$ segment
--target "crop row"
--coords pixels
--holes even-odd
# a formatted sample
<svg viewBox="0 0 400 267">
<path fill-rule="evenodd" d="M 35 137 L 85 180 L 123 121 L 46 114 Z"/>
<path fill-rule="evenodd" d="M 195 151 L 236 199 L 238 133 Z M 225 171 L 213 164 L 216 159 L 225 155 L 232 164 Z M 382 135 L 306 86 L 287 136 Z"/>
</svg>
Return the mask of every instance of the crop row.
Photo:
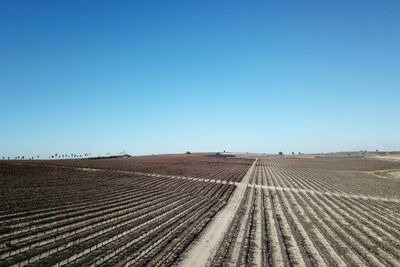
<svg viewBox="0 0 400 267">
<path fill-rule="evenodd" d="M 149 264 L 154 266 L 168 265 L 174 262 L 178 256 L 196 237 L 211 219 L 225 204 L 235 187 L 233 184 L 177 179 L 172 176 L 151 176 L 115 173 L 108 171 L 96 172 L 96 180 L 92 180 L 92 173 L 81 171 L 82 179 L 74 179 L 74 183 L 59 191 L 66 195 L 67 200 L 71 199 L 68 195 L 75 194 L 73 202 L 64 201 L 57 205 L 49 204 L 49 208 L 41 207 L 34 200 L 42 201 L 42 197 L 37 195 L 39 187 L 49 197 L 47 201 L 52 201 L 52 187 L 46 185 L 46 179 L 42 178 L 42 187 L 37 186 L 29 190 L 18 190 L 24 188 L 17 186 L 8 189 L 9 195 L 15 198 L 25 197 L 14 201 L 26 203 L 27 209 L 0 214 L 0 265 L 14 266 L 37 265 L 54 265 L 58 266 L 71 265 L 102 265 L 106 266 L 124 264 L 132 265 Z M 74 193 L 80 190 L 82 184 L 96 193 Z M 208 179 L 216 178 L 210 172 Z"/>
<path fill-rule="evenodd" d="M 164 156 L 142 157 L 134 157 L 126 159 L 92 160 L 66 160 L 44 161 L 32 161 L 31 164 L 38 164 L 52 166 L 79 168 L 114 170 L 121 170 L 135 172 L 154 173 L 172 175 L 179 175 L 191 177 L 204 178 L 214 177 L 214 179 L 230 181 L 240 181 L 254 161 L 250 159 L 230 158 L 220 158 L 203 155 L 166 155 Z"/>
<path fill-rule="evenodd" d="M 278 266 L 287 265 L 310 266 L 344 266 L 348 265 L 355 266 L 365 265 L 374 266 L 400 266 L 400 216 L 386 209 L 383 201 L 362 200 L 345 195 L 327 194 L 331 191 L 338 192 L 339 188 L 322 179 L 314 179 L 311 175 L 307 175 L 308 170 L 283 168 L 267 160 L 259 160 L 238 211 L 213 261 L 214 266 L 250 266 L 255 264 L 261 266 Z"/>
</svg>

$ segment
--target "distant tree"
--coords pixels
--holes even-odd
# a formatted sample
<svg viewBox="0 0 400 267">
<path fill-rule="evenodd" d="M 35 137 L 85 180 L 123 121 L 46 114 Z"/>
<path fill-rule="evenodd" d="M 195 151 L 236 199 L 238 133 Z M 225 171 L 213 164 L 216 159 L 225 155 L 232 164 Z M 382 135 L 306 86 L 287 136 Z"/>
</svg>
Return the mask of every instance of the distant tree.
<svg viewBox="0 0 400 267">
<path fill-rule="evenodd" d="M 292 153 L 293 157 L 295 154 L 293 151 Z"/>
<path fill-rule="evenodd" d="M 52 155 L 51 157 L 53 160 L 54 156 L 54 155 Z"/>
<path fill-rule="evenodd" d="M 8 160 L 10 160 L 10 157 L 8 157 Z"/>
<path fill-rule="evenodd" d="M 40 157 L 38 154 L 37 156 L 38 160 Z"/>
<path fill-rule="evenodd" d="M 3 157 L 3 161 L 5 159 L 4 155 Z"/>
<path fill-rule="evenodd" d="M 301 155 L 301 152 L 298 152 L 298 155 Z"/>
<path fill-rule="evenodd" d="M 191 154 L 191 152 L 189 151 L 187 151 L 186 154 Z"/>
<path fill-rule="evenodd" d="M 283 152 L 279 152 L 279 155 L 283 155 Z"/>
</svg>

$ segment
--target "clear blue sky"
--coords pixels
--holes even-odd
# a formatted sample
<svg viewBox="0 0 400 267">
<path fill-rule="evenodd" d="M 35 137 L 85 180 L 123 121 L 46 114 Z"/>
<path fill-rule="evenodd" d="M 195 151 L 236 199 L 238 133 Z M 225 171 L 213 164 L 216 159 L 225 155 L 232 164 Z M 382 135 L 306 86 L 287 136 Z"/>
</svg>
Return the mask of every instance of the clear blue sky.
<svg viewBox="0 0 400 267">
<path fill-rule="evenodd" d="M 39 154 L 45 156 L 55 153 L 114 153 L 124 150 L 133 154 L 145 154 L 189 151 L 213 151 L 220 150 L 266 152 L 290 151 L 317 152 L 369 149 L 400 149 L 400 0 L 280 1 L 19 1 L 0 1 L 0 103 L 1 113 L 0 156 L 29 155 Z"/>
</svg>

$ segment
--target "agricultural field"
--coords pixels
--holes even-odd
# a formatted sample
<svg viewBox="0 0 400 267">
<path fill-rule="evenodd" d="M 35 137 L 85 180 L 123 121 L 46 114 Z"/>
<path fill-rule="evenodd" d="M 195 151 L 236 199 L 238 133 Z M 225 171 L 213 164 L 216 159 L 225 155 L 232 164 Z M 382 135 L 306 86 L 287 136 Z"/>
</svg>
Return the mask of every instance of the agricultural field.
<svg viewBox="0 0 400 267">
<path fill-rule="evenodd" d="M 400 266 L 400 179 L 385 174 L 400 169 L 400 163 L 375 159 L 336 157 L 293 157 L 221 158 L 198 155 L 172 155 L 102 160 L 14 161 L 0 162 L 0 266 L 48 265 L 67 266 L 196 266 Z"/>
<path fill-rule="evenodd" d="M 40 164 L 46 165 L 68 167 L 76 167 L 88 169 L 121 170 L 119 171 L 152 173 L 172 175 L 179 175 L 187 177 L 194 177 L 208 179 L 211 177 L 214 179 L 230 181 L 239 181 L 254 160 L 250 159 L 233 158 L 215 157 L 214 155 L 202 154 L 192 154 L 190 155 L 162 155 L 112 159 L 88 160 L 58 160 L 40 161 Z"/>
<path fill-rule="evenodd" d="M 244 193 L 235 215 L 224 234 L 222 241 L 210 261 L 211 266 L 367 266 L 400 266 L 400 180 L 383 178 L 361 171 L 363 166 L 368 170 L 372 169 L 369 164 L 379 167 L 387 167 L 386 163 L 359 161 L 354 165 L 344 160 L 322 160 L 327 163 L 324 170 L 319 168 L 323 165 L 319 159 L 276 158 L 278 159 L 258 159 L 252 175 L 242 182 L 248 185 L 242 189 Z M 337 170 L 341 168 L 360 171 Z"/>
<path fill-rule="evenodd" d="M 226 203 L 235 187 L 233 181 L 239 181 L 251 165 L 252 160 L 222 159 L 203 157 L 173 157 L 168 159 L 153 158 L 153 163 L 138 169 L 142 172 L 127 171 L 132 167 L 118 169 L 113 167 L 114 161 L 110 163 L 102 161 L 96 162 L 99 169 L 90 169 L 80 161 L 74 161 L 75 167 L 65 166 L 65 162 L 32 162 L 0 163 L 0 185 L 1 199 L 0 222 L 0 266 L 23 266 L 28 265 L 51 266 L 81 266 L 98 265 L 111 266 L 128 265 L 139 266 L 146 265 L 153 266 L 170 265 L 212 218 Z M 164 168 L 165 160 L 170 162 L 183 161 L 182 166 L 177 165 L 177 175 L 163 174 L 172 172 L 173 165 Z M 183 170 L 194 176 L 182 176 Z M 190 161 L 190 168 L 184 166 L 186 160 Z M 155 172 L 143 172 L 143 170 L 150 170 Z"/>
</svg>

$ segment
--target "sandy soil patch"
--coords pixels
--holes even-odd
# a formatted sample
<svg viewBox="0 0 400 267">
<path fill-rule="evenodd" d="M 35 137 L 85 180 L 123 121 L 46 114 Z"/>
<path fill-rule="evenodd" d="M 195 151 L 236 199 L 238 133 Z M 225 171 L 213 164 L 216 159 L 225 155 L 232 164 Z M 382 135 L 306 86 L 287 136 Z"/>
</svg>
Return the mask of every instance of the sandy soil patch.
<svg viewBox="0 0 400 267">
<path fill-rule="evenodd" d="M 395 154 L 393 155 L 374 155 L 372 158 L 383 160 L 396 161 L 400 161 L 400 154 Z"/>
<path fill-rule="evenodd" d="M 388 178 L 400 179 L 400 170 L 387 170 L 383 171 L 377 171 L 373 174 L 375 174 L 381 177 Z"/>
</svg>

